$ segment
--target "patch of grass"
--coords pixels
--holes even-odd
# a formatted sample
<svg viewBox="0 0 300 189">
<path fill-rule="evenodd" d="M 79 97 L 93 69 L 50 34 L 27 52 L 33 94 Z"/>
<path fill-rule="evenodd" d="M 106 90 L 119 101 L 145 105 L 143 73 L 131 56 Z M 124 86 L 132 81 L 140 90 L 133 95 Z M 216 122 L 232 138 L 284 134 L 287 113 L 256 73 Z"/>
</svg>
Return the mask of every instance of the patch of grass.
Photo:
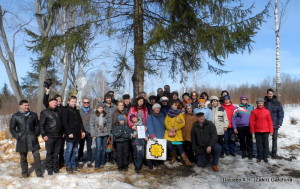
<svg viewBox="0 0 300 189">
<path fill-rule="evenodd" d="M 286 149 L 290 151 L 300 150 L 300 144 L 293 144 L 288 146 L 282 147 L 282 149 Z"/>
</svg>

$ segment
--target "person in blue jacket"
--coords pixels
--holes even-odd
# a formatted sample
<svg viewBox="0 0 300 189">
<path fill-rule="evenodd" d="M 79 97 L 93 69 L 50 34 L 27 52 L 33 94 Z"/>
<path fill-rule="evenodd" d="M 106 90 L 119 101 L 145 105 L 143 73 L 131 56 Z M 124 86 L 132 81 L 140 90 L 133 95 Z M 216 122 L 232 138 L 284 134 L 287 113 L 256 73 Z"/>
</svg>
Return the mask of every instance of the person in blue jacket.
<svg viewBox="0 0 300 189">
<path fill-rule="evenodd" d="M 271 157 L 274 159 L 278 158 L 277 157 L 277 143 L 278 131 L 281 126 L 282 126 L 284 115 L 283 107 L 274 94 L 274 90 L 272 89 L 268 89 L 267 92 L 267 96 L 265 96 L 264 101 L 264 107 L 269 110 L 271 115 L 273 124 L 274 132 L 272 136 L 272 148 Z"/>
<path fill-rule="evenodd" d="M 158 139 L 164 139 L 165 128 L 164 123 L 165 116 L 164 115 L 160 110 L 161 110 L 161 105 L 157 103 L 152 106 L 152 108 L 153 112 L 148 116 L 147 121 L 147 132 L 150 138 L 155 140 Z"/>
</svg>

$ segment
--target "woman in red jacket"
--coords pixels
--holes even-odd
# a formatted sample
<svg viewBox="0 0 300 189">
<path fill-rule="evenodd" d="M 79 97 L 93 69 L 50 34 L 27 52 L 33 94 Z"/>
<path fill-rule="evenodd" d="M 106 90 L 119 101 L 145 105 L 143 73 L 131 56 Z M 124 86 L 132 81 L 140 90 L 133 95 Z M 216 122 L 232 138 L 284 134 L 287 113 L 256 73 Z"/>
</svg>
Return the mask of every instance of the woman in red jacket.
<svg viewBox="0 0 300 189">
<path fill-rule="evenodd" d="M 250 133 L 255 134 L 257 149 L 258 156 L 257 157 L 257 162 L 260 162 L 263 157 L 264 162 L 268 163 L 269 143 L 269 139 L 268 141 L 269 134 L 272 135 L 273 133 L 273 125 L 271 116 L 269 110 L 265 109 L 264 106 L 264 99 L 259 97 L 256 101 L 257 105 L 256 109 L 252 111 L 250 119 Z"/>
</svg>

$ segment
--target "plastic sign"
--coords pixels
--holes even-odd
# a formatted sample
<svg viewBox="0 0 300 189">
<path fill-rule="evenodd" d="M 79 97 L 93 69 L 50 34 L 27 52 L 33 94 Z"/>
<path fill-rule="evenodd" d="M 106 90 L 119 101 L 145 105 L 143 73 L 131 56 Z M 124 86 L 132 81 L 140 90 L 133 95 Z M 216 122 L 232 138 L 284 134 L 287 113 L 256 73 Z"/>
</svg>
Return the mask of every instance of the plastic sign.
<svg viewBox="0 0 300 189">
<path fill-rule="evenodd" d="M 151 138 L 148 142 L 147 140 L 146 156 L 147 159 L 156 160 L 166 160 L 167 154 L 167 141 L 163 139 L 157 139 L 157 141 L 151 140 Z"/>
</svg>

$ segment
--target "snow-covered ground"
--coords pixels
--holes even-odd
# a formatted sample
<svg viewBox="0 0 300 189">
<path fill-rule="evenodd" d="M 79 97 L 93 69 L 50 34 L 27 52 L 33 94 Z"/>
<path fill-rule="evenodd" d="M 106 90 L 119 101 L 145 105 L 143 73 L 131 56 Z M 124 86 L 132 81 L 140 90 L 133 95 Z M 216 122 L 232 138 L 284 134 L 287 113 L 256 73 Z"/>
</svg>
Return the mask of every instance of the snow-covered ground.
<svg viewBox="0 0 300 189">
<path fill-rule="evenodd" d="M 92 169 L 85 168 L 77 172 L 70 174 L 63 169 L 60 173 L 49 177 L 46 172 L 43 178 L 36 178 L 34 171 L 29 178 L 25 179 L 20 176 L 19 155 L 15 152 L 15 141 L 10 139 L 0 140 L 0 188 L 91 188 L 95 189 L 104 188 L 198 188 L 270 188 L 299 188 L 300 184 L 300 106 L 285 106 L 285 117 L 283 127 L 279 130 L 278 149 L 279 159 L 274 160 L 270 158 L 268 163 L 261 162 L 256 164 L 256 159 L 251 160 L 243 159 L 239 156 L 233 157 L 226 157 L 219 162 L 219 172 L 212 172 L 210 165 L 206 168 L 201 168 L 195 167 L 191 168 L 187 168 L 179 163 L 175 163 L 175 165 L 170 166 L 166 161 L 164 165 L 149 170 L 146 166 L 140 174 L 135 174 L 133 165 L 130 165 L 128 172 L 117 172 L 116 165 L 108 164 L 102 169 L 96 171 Z M 42 160 L 45 159 L 44 143 L 40 143 L 42 148 L 41 153 Z M 294 125 L 290 124 L 293 118 L 299 119 L 298 123 Z M 29 158 L 29 162 L 33 162 L 32 158 Z"/>
</svg>

